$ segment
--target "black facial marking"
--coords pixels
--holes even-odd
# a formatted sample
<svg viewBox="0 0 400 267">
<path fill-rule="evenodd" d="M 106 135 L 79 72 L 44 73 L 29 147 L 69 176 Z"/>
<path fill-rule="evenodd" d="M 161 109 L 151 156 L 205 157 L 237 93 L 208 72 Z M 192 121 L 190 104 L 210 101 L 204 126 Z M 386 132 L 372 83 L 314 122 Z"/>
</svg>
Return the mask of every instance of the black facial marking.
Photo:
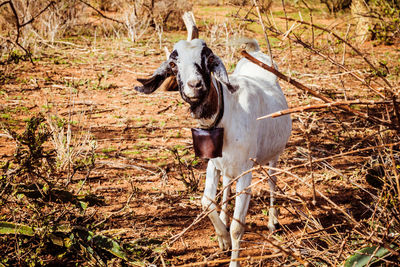
<svg viewBox="0 0 400 267">
<path fill-rule="evenodd" d="M 178 85 L 179 90 L 182 97 L 183 98 L 184 98 L 183 95 L 182 91 L 183 85 L 183 83 L 180 77 L 180 76 L 179 72 L 178 75 L 176 77 Z"/>
<path fill-rule="evenodd" d="M 191 106 L 190 109 L 195 116 L 195 118 L 202 119 L 209 119 L 213 116 L 218 113 L 219 105 L 218 95 L 217 90 L 214 86 L 210 86 L 207 96 L 201 103 L 194 107 Z M 216 81 L 218 85 L 218 83 L 220 82 Z"/>
<path fill-rule="evenodd" d="M 211 53 L 212 55 L 212 52 L 210 48 L 208 48 L 205 44 L 201 52 L 201 57 L 203 58 L 207 58 Z"/>
<path fill-rule="evenodd" d="M 174 75 L 176 76 L 178 71 L 177 66 L 177 62 L 176 62 L 178 58 L 178 54 L 177 50 L 173 50 L 169 57 L 169 59 L 167 60 L 169 63 L 170 69 L 173 74 Z"/>
<path fill-rule="evenodd" d="M 175 60 L 177 60 L 178 56 L 178 54 L 177 50 L 175 50 L 170 54 L 169 58 Z"/>
<path fill-rule="evenodd" d="M 200 66 L 197 64 L 195 64 L 197 70 L 202 77 L 204 82 L 208 89 L 210 87 L 211 79 L 210 69 L 208 65 L 207 67 L 207 60 L 209 56 L 213 54 L 211 50 L 205 44 L 201 52 L 201 66 Z"/>
</svg>

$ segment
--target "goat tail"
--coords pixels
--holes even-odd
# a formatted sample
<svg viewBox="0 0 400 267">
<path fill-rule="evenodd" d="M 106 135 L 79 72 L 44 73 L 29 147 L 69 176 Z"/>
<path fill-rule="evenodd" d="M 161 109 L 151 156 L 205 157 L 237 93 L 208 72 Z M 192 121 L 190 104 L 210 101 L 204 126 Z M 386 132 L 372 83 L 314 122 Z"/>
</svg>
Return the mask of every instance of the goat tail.
<svg viewBox="0 0 400 267">
<path fill-rule="evenodd" d="M 246 51 L 251 52 L 255 52 L 260 51 L 260 48 L 258 43 L 256 39 L 253 39 L 245 37 L 241 37 L 233 41 L 233 45 L 236 46 L 240 46 L 245 45 L 245 47 Z"/>
</svg>

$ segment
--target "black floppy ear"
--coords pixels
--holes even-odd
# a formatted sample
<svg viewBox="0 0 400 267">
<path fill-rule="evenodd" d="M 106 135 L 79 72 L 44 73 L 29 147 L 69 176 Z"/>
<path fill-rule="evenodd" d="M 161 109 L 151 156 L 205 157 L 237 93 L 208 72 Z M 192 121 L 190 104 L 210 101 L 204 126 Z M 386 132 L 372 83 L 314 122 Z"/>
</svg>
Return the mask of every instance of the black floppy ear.
<svg viewBox="0 0 400 267">
<path fill-rule="evenodd" d="M 146 79 L 142 79 L 138 78 L 137 80 L 144 86 L 135 86 L 134 89 L 139 92 L 147 94 L 151 94 L 152 93 L 159 88 L 166 78 L 173 75 L 173 73 L 170 67 L 169 62 L 170 64 L 170 59 L 161 64 L 161 65 L 154 73 L 150 78 Z"/>
<path fill-rule="evenodd" d="M 227 85 L 228 90 L 232 93 L 233 93 L 238 90 L 237 89 L 237 88 L 231 85 L 229 81 L 228 75 L 225 67 L 222 61 L 219 57 L 214 54 L 211 55 L 212 59 L 213 60 L 208 60 L 210 61 L 209 66 L 210 71 L 213 72 L 215 77 L 221 82 Z"/>
<path fill-rule="evenodd" d="M 218 56 L 214 55 L 212 55 L 212 62 L 211 62 L 209 67 L 211 71 L 212 72 L 213 72 L 215 76 L 218 80 L 227 84 L 229 84 L 229 80 L 227 72 L 225 67 L 222 61 Z"/>
</svg>

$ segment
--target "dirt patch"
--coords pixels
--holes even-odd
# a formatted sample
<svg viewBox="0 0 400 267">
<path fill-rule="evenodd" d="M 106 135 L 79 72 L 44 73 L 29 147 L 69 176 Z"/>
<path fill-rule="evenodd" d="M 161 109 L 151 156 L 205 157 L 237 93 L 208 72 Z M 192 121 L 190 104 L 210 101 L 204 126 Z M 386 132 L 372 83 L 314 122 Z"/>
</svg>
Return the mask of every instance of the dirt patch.
<svg viewBox="0 0 400 267">
<path fill-rule="evenodd" d="M 163 249 L 153 260 L 159 265 L 162 258 L 166 265 L 174 265 L 229 258 L 229 253 L 219 251 L 216 236 L 210 221 L 206 218 L 197 223 L 172 244 L 170 239 L 180 233 L 192 224 L 201 212 L 200 201 L 207 161 L 194 158 L 190 128 L 196 126 L 178 92 L 157 92 L 151 95 L 142 95 L 133 90 L 137 78 L 151 74 L 165 58 L 159 48 L 149 48 L 122 40 L 99 39 L 96 44 L 77 43 L 78 48 L 66 45 L 54 50 L 48 47 L 34 64 L 23 62 L 6 70 L 13 75 L 0 89 L 0 121 L 19 132 L 23 131 L 26 120 L 34 114 L 43 113 L 45 117 L 56 117 L 70 121 L 73 134 L 85 132 L 96 141 L 95 166 L 88 177 L 82 172 L 72 178 L 71 186 L 102 196 L 106 204 L 98 207 L 89 207 L 87 211 L 97 221 L 102 221 L 98 230 L 111 237 L 126 242 L 139 241 L 146 245 L 155 243 Z M 278 166 L 292 173 L 280 174 L 277 183 L 286 197 L 278 195 L 279 220 L 284 230 L 273 240 L 291 240 L 304 237 L 305 225 L 312 224 L 316 237 L 319 230 L 333 236 L 339 231 L 344 234 L 331 239 L 315 241 L 315 251 L 325 251 L 331 246 L 338 252 L 341 239 L 349 228 L 344 212 L 359 221 L 373 217 L 370 205 L 374 199 L 369 192 L 377 193 L 365 181 L 365 172 L 369 162 L 379 156 L 373 150 L 336 157 L 340 153 L 377 145 L 379 139 L 385 144 L 399 140 L 393 133 L 351 114 L 334 109 L 294 115 L 292 136 Z M 293 77 L 335 99 L 377 97 L 374 92 L 362 86 L 360 82 L 320 57 L 297 46 L 291 46 L 290 54 L 284 45 L 275 47 L 275 58 L 283 72 L 291 73 Z M 280 252 L 267 241 L 272 240 L 267 225 L 268 219 L 269 195 L 267 183 L 263 181 L 252 188 L 253 194 L 247 219 L 247 227 L 243 239 L 241 257 L 255 257 Z M 177 149 L 185 162 L 190 164 L 199 183 L 199 191 L 191 193 L 179 179 L 181 174 L 171 149 Z M 290 106 L 306 105 L 317 101 L 288 84 L 280 82 Z M 340 51 L 352 73 L 365 76 L 371 71 L 363 59 L 354 56 L 354 51 Z M 382 60 L 392 57 L 399 61 L 398 53 L 393 53 L 392 47 L 376 47 L 367 43 L 360 47 L 366 56 Z M 0 159 L 3 164 L 13 156 L 15 145 L 5 133 L 0 138 Z M 260 261 L 245 261 L 244 265 L 254 266 L 258 264 L 277 265 L 292 261 L 291 255 Z M 313 206 L 313 190 L 306 183 L 310 183 L 313 177 L 317 189 L 334 202 L 336 207 L 319 194 Z M 198 17 L 213 15 L 205 8 L 198 7 Z M 266 176 L 262 171 L 255 171 L 254 183 Z M 215 53 L 224 55 L 223 45 L 214 45 Z M 319 17 L 319 21 L 329 24 L 335 20 Z M 381 82 L 370 82 L 382 93 Z M 307 165 L 309 152 L 313 161 L 312 170 Z M 379 109 L 370 108 L 366 112 L 379 115 Z M 2 207 L 1 215 L 7 217 L 10 211 Z M 214 16 L 220 20 L 228 13 L 221 12 Z M 338 255 L 341 263 L 349 255 Z M 59 181 L 68 179 L 64 172 Z M 255 31 L 249 35 L 263 36 Z M 391 77 L 393 83 L 399 78 Z M 238 52 L 233 58 L 239 58 Z"/>
</svg>

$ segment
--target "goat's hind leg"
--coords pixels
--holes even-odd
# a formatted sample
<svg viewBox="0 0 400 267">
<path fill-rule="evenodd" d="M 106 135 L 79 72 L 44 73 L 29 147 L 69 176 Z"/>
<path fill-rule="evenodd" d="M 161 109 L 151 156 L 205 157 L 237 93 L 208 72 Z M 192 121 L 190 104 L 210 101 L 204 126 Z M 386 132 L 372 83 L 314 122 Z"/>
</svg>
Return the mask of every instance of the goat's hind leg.
<svg viewBox="0 0 400 267">
<path fill-rule="evenodd" d="M 214 226 L 217 236 L 218 236 L 219 246 L 222 250 L 227 250 L 231 248 L 231 239 L 229 234 L 224 223 L 220 218 L 216 209 L 216 194 L 219 180 L 220 176 L 220 171 L 217 170 L 211 160 L 208 163 L 206 177 L 205 187 L 204 194 L 202 200 L 202 208 L 210 213 L 208 215 Z"/>
<path fill-rule="evenodd" d="M 268 184 L 269 182 L 270 194 L 270 206 L 268 215 L 269 215 L 268 227 L 271 232 L 273 232 L 277 229 L 279 228 L 279 224 L 278 219 L 277 220 L 278 215 L 277 211 L 274 206 L 275 198 L 275 194 L 277 178 L 274 174 L 276 170 L 269 169 L 268 171 L 269 177 Z M 275 159 L 274 159 L 269 162 L 269 166 L 275 168 L 277 164 L 278 158 L 277 156 Z"/>
</svg>

